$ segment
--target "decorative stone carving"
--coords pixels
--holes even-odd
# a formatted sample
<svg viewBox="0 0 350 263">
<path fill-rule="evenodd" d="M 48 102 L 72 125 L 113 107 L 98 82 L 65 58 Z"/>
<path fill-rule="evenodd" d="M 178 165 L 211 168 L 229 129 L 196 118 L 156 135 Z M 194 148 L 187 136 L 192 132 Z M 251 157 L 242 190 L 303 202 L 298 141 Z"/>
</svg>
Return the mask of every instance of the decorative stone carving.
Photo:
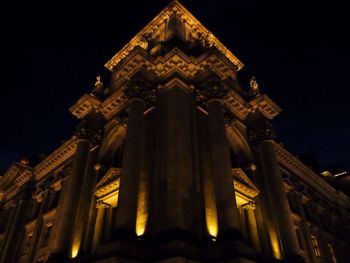
<svg viewBox="0 0 350 263">
<path fill-rule="evenodd" d="M 130 99 L 135 98 L 139 98 L 145 100 L 149 102 L 154 102 L 156 99 L 157 93 L 157 89 L 151 89 L 147 87 L 141 83 L 134 83 L 130 85 L 124 90 L 125 95 Z"/>
<path fill-rule="evenodd" d="M 249 202 L 243 205 L 243 208 L 246 209 L 253 209 L 253 211 L 256 207 L 256 205 L 254 201 L 250 200 Z"/>
<path fill-rule="evenodd" d="M 203 88 L 199 89 L 196 90 L 196 101 L 200 102 L 204 102 L 208 101 L 212 99 L 223 99 L 226 97 L 227 93 L 227 89 L 222 84 L 218 83 L 211 83 L 211 86 L 210 84 L 207 86 Z"/>
<path fill-rule="evenodd" d="M 140 71 L 136 73 L 130 81 L 128 85 L 124 90 L 124 93 L 127 98 L 131 99 L 135 98 L 139 98 L 151 103 L 155 102 L 157 96 L 158 90 L 153 84 L 152 77 L 154 76 L 150 76 L 146 73 L 141 70 Z"/>
</svg>

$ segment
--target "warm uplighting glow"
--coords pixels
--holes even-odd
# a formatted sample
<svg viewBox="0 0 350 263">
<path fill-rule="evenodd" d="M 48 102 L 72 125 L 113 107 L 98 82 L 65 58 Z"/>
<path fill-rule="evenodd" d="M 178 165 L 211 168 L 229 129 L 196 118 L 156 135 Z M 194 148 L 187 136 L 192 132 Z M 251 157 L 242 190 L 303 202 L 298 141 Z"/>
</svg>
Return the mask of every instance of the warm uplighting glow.
<svg viewBox="0 0 350 263">
<path fill-rule="evenodd" d="M 215 199 L 215 195 L 213 183 L 208 179 L 207 178 L 205 179 L 204 190 L 205 214 L 206 219 L 206 223 L 208 232 L 211 237 L 212 240 L 218 236 L 218 221 L 216 204 Z"/>
<path fill-rule="evenodd" d="M 279 241 L 277 234 L 275 231 L 270 231 L 271 245 L 274 257 L 277 259 L 282 259 L 282 256 Z"/>
<path fill-rule="evenodd" d="M 317 257 L 321 257 L 320 249 L 319 246 L 317 238 L 315 235 L 311 235 L 311 242 L 314 253 Z"/>
<path fill-rule="evenodd" d="M 79 243 L 75 244 L 77 243 L 74 243 L 71 251 L 71 258 L 73 258 L 77 257 L 79 251 L 80 245 L 80 241 Z"/>
<path fill-rule="evenodd" d="M 136 223 L 136 232 L 137 236 L 141 236 L 144 235 L 146 228 L 148 217 L 148 193 L 147 188 L 146 181 L 142 173 L 141 175 L 138 194 L 137 212 Z"/>
</svg>

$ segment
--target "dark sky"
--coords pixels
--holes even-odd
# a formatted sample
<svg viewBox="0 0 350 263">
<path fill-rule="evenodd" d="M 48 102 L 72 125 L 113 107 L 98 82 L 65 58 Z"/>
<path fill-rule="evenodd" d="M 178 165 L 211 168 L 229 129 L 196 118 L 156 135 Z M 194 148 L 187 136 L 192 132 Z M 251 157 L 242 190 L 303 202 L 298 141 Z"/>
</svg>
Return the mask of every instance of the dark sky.
<svg viewBox="0 0 350 263">
<path fill-rule="evenodd" d="M 261 92 L 269 95 L 284 111 L 273 121 L 279 139 L 292 153 L 299 154 L 312 151 L 318 155 L 323 166 L 350 169 L 350 108 L 349 104 L 350 86 L 350 46 L 346 39 L 349 33 L 346 8 L 335 1 L 330 1 L 324 4 L 310 1 L 280 1 L 266 5 L 267 1 L 241 0 L 182 0 L 183 4 L 246 65 L 241 74 L 241 83 L 243 87 L 248 87 L 247 76 L 254 74 L 259 83 Z M 96 1 L 92 4 L 87 3 L 77 6 L 48 2 L 46 6 L 31 6 L 30 12 L 20 22 L 20 29 L 16 26 L 7 27 L 6 47 L 2 49 L 3 60 L 1 99 L 2 125 L 0 136 L 0 170 L 5 170 L 13 160 L 17 160 L 23 155 L 30 156 L 37 153 L 48 153 L 58 147 L 61 141 L 70 138 L 77 122 L 67 109 L 84 94 L 92 90 L 96 74 L 102 74 L 106 83 L 109 76 L 103 65 L 170 1 L 163 0 L 131 1 Z"/>
</svg>

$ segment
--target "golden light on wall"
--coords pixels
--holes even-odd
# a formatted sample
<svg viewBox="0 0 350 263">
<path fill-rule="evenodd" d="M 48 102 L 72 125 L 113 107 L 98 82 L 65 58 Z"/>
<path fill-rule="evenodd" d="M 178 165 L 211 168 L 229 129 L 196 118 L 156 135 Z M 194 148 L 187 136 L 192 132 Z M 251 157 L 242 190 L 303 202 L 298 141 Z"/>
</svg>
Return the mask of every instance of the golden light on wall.
<svg viewBox="0 0 350 263">
<path fill-rule="evenodd" d="M 140 180 L 138 192 L 137 213 L 136 220 L 136 232 L 137 236 L 141 236 L 144 235 L 146 228 L 148 217 L 148 193 L 147 184 L 143 173 L 141 173 L 140 178 Z"/>
<path fill-rule="evenodd" d="M 270 236 L 271 244 L 273 255 L 276 259 L 282 259 L 282 254 L 281 252 L 279 240 L 276 232 L 271 230 L 270 231 Z"/>
<path fill-rule="evenodd" d="M 218 236 L 218 221 L 216 204 L 214 188 L 213 183 L 208 178 L 204 178 L 204 192 L 205 212 L 205 216 L 206 220 L 207 230 L 210 236 L 214 239 Z"/>
<path fill-rule="evenodd" d="M 80 247 L 80 242 L 76 243 L 74 243 L 72 247 L 71 254 L 71 258 L 76 258 L 78 254 Z"/>
</svg>

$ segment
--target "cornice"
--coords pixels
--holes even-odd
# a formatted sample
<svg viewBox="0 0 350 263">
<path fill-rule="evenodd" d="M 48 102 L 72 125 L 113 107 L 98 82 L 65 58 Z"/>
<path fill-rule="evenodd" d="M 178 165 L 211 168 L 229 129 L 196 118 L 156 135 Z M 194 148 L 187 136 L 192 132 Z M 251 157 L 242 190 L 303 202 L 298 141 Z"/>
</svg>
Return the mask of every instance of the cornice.
<svg viewBox="0 0 350 263">
<path fill-rule="evenodd" d="M 67 160 L 71 157 L 72 157 L 76 150 L 76 140 L 77 140 L 75 136 L 71 138 L 49 155 L 40 163 L 34 168 L 35 176 L 36 181 L 37 181 Z"/>
<path fill-rule="evenodd" d="M 267 96 L 268 95 L 263 94 L 263 95 L 257 97 L 250 101 L 247 107 L 251 110 L 249 111 L 254 111 L 257 109 L 259 109 L 268 119 L 272 119 L 278 115 L 282 110 L 274 101 Z"/>
<path fill-rule="evenodd" d="M 238 58 L 229 50 L 207 29 L 203 25 L 183 6 L 177 1 L 173 1 L 171 4 L 164 9 L 148 24 L 134 37 L 117 53 L 104 65 L 107 69 L 111 70 L 123 59 L 136 47 L 144 47 L 144 35 L 154 36 L 158 36 L 162 35 L 163 28 L 165 24 L 171 16 L 175 14 L 181 18 L 186 29 L 190 31 L 191 38 L 200 39 L 207 38 L 213 46 L 214 46 L 232 62 L 239 71 L 244 66 L 242 62 L 238 60 Z"/>
<path fill-rule="evenodd" d="M 235 115 L 239 118 L 239 119 L 244 120 L 249 112 L 250 112 L 249 108 L 247 108 L 247 102 L 238 94 L 234 91 L 233 90 L 229 90 L 227 96 L 223 101 L 223 105 Z"/>
<path fill-rule="evenodd" d="M 98 109 L 101 103 L 101 101 L 93 95 L 91 94 L 85 94 L 71 107 L 69 109 L 70 112 L 79 119 L 83 118 L 85 116 L 91 111 L 95 109 Z"/>
<path fill-rule="evenodd" d="M 348 210 L 350 207 L 350 200 L 345 194 L 334 189 L 334 188 L 324 181 L 316 174 L 285 149 L 279 144 L 275 142 L 275 149 L 278 161 L 283 165 L 289 169 L 297 176 L 302 180 L 308 184 L 314 189 L 321 193 L 326 197 L 332 201 L 342 206 Z"/>
</svg>

